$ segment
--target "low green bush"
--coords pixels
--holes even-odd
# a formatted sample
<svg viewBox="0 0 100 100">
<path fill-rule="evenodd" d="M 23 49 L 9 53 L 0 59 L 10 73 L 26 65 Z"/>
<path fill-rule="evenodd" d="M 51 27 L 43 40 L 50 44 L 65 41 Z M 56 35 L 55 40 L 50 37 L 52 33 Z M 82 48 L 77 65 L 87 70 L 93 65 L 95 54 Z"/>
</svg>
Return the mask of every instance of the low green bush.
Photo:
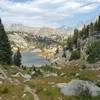
<svg viewBox="0 0 100 100">
<path fill-rule="evenodd" d="M 9 93 L 9 88 L 5 85 L 1 85 L 0 88 L 0 93 L 3 94 Z"/>
<path fill-rule="evenodd" d="M 76 50 L 72 51 L 71 55 L 70 60 L 75 60 L 80 59 L 81 55 L 79 50 Z"/>
</svg>

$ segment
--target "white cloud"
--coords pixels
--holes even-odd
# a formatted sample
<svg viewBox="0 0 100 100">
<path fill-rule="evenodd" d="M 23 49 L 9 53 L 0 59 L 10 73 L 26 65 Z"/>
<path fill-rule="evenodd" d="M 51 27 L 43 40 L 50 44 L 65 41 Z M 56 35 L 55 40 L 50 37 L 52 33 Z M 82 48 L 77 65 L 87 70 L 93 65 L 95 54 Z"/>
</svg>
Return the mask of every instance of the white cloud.
<svg viewBox="0 0 100 100">
<path fill-rule="evenodd" d="M 48 0 L 35 0 L 24 2 L 14 2 L 14 0 L 13 1 L 9 0 L 0 0 L 0 17 L 2 17 L 6 23 L 7 21 L 7 19 L 13 18 L 13 23 L 14 22 L 18 22 L 15 20 L 20 20 L 21 23 L 23 20 L 23 24 L 26 19 L 28 20 L 31 20 L 31 26 L 33 21 L 33 25 L 37 24 L 37 22 L 40 26 L 40 24 L 47 25 L 47 24 L 49 25 L 54 24 L 62 20 L 67 18 L 67 17 L 71 16 L 75 13 L 87 13 L 92 11 L 96 9 L 99 5 L 100 4 L 96 4 L 96 2 L 100 2 L 100 0 L 83 0 L 85 1 L 81 0 L 52 0 L 54 1 Z M 28 24 L 30 24 L 30 21 L 29 22 Z M 23 18 L 24 20 L 21 19 Z M 92 3 L 93 1 L 93 5 Z M 11 21 L 12 22 L 11 20 L 8 21 Z"/>
</svg>

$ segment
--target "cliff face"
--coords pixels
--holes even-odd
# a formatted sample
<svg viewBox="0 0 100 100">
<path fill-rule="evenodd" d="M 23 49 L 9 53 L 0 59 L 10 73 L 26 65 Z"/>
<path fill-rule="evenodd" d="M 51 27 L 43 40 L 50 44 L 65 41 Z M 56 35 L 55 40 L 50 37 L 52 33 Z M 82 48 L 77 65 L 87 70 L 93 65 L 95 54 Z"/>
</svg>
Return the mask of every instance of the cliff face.
<svg viewBox="0 0 100 100">
<path fill-rule="evenodd" d="M 28 46 L 28 42 L 25 40 L 24 35 L 22 36 L 18 33 L 11 33 L 13 34 L 8 34 L 9 39 L 13 48 L 14 47 L 27 48 Z"/>
<path fill-rule="evenodd" d="M 64 35 L 68 36 L 72 34 L 74 29 L 74 27 L 72 27 L 62 26 L 58 28 L 50 27 L 35 27 L 25 26 L 21 24 L 5 24 L 4 27 L 5 25 L 5 29 L 8 33 L 10 30 L 10 32 L 14 31 L 15 32 L 24 32 L 33 34 L 38 35 L 44 36 L 53 35 L 60 35 L 60 36 Z"/>
</svg>

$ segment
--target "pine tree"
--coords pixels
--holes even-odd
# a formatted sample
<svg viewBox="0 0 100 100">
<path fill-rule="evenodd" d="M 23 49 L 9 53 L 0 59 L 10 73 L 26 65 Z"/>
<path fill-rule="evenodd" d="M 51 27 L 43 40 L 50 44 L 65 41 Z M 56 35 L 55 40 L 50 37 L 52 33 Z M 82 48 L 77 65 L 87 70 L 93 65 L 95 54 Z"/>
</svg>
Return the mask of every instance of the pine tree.
<svg viewBox="0 0 100 100">
<path fill-rule="evenodd" d="M 79 37 L 79 33 L 78 29 L 76 29 L 74 30 L 73 43 L 77 49 L 77 45 Z"/>
<path fill-rule="evenodd" d="M 97 32 L 98 28 L 97 29 L 98 25 L 98 21 L 96 19 L 96 22 L 94 24 L 94 31 Z"/>
<path fill-rule="evenodd" d="M 96 63 L 94 62 L 100 61 L 100 39 L 96 41 L 89 46 L 88 46 L 86 54 L 87 52 L 88 56 L 87 61 L 91 63 Z"/>
<path fill-rule="evenodd" d="M 98 22 L 97 31 L 100 32 L 100 16 L 99 14 Z"/>
<path fill-rule="evenodd" d="M 19 66 L 21 66 L 21 54 L 19 48 L 16 53 L 14 55 L 14 65 Z"/>
<path fill-rule="evenodd" d="M 86 39 L 89 35 L 89 25 L 86 26 L 85 24 L 84 27 L 83 27 L 80 35 L 82 36 L 82 39 Z"/>
<path fill-rule="evenodd" d="M 68 37 L 67 42 L 67 47 L 71 52 L 73 49 L 73 38 L 72 37 Z"/>
<path fill-rule="evenodd" d="M 89 36 L 93 35 L 94 33 L 94 26 L 92 22 L 91 23 L 89 26 Z"/>
<path fill-rule="evenodd" d="M 12 62 L 12 53 L 10 43 L 8 39 L 7 35 L 4 29 L 4 27 L 1 21 L 1 18 L 0 20 L 0 64 L 11 64 Z"/>
</svg>

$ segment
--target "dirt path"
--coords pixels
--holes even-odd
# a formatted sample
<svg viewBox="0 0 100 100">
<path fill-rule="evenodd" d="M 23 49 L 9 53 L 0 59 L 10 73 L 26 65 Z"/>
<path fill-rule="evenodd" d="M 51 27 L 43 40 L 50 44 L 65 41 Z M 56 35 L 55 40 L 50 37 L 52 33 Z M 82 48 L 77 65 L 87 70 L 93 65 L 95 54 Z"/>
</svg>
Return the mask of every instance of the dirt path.
<svg viewBox="0 0 100 100">
<path fill-rule="evenodd" d="M 5 72 L 0 68 L 0 73 L 3 73 L 1 74 L 5 77 L 3 78 L 8 78 Z"/>
<path fill-rule="evenodd" d="M 29 92 L 30 93 L 34 96 L 34 100 L 40 100 L 38 96 L 35 92 L 35 89 L 31 89 L 28 85 L 26 85 L 25 90 L 25 92 Z"/>
</svg>

